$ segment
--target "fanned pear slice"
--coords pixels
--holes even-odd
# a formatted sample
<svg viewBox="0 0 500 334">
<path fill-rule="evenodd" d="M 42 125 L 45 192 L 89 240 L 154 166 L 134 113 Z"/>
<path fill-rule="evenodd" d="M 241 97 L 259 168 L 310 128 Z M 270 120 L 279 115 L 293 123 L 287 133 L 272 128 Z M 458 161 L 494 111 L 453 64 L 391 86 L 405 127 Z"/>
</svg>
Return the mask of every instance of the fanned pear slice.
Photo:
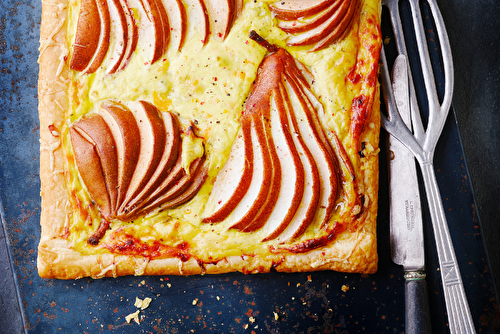
<svg viewBox="0 0 500 334">
<path fill-rule="evenodd" d="M 192 199 L 198 192 L 205 182 L 208 175 L 208 168 L 202 165 L 198 169 L 194 175 L 190 184 L 188 188 L 184 190 L 184 192 L 177 197 L 170 200 L 166 202 L 161 202 L 158 206 L 162 209 L 175 207 L 185 203 Z"/>
<path fill-rule="evenodd" d="M 77 165 L 81 175 L 88 175 L 82 178 L 87 186 L 94 181 L 91 179 L 95 176 L 97 181 L 101 178 L 96 174 L 102 173 L 104 177 L 104 181 L 109 197 L 109 209 L 105 208 L 108 206 L 107 202 L 102 209 L 104 216 L 114 215 L 118 192 L 117 190 L 118 186 L 117 177 L 118 174 L 116 145 L 111 131 L 104 120 L 100 115 L 95 114 L 89 117 L 85 117 L 81 119 L 73 125 L 72 129 L 88 142 L 95 147 L 96 154 L 91 154 L 88 158 L 79 154 L 80 147 L 77 145 L 83 142 L 77 136 L 73 147 L 77 161 Z M 87 170 L 87 165 L 96 165 L 98 164 L 102 165 L 97 171 Z M 97 159 L 100 161 L 89 162 L 85 159 L 93 160 Z M 88 148 L 81 149 L 88 154 Z M 96 197 L 105 198 L 101 193 Z"/>
<path fill-rule="evenodd" d="M 140 134 L 140 151 L 137 164 L 134 171 L 129 187 L 126 194 L 125 199 L 120 208 L 118 213 L 122 216 L 124 209 L 130 200 L 134 198 L 145 186 L 159 165 L 164 150 L 165 142 L 165 129 L 163 121 L 156 107 L 144 101 L 140 101 L 134 104 L 135 108 L 131 107 L 131 110 L 136 120 Z"/>
<path fill-rule="evenodd" d="M 204 158 L 196 158 L 191 164 L 189 168 L 189 172 L 184 172 L 181 178 L 174 184 L 164 193 L 150 201 L 140 210 L 143 211 L 151 211 L 157 208 L 169 208 L 165 205 L 161 205 L 166 202 L 177 203 L 182 203 L 185 198 L 183 195 L 191 186 L 194 180 L 201 181 L 197 177 L 199 172 L 203 169 L 201 167 L 204 162 Z M 194 188 L 198 189 L 202 185 L 198 185 Z M 204 172 L 206 175 L 206 168 Z"/>
<path fill-rule="evenodd" d="M 341 3 L 339 7 L 337 7 L 332 15 L 325 21 L 316 27 L 301 33 L 293 36 L 287 40 L 287 45 L 296 46 L 311 44 L 315 43 L 319 41 L 329 35 L 332 30 L 339 29 L 339 25 L 343 20 L 348 12 L 349 11 L 352 0 L 346 0 Z"/>
<path fill-rule="evenodd" d="M 251 161 L 253 171 L 251 181 L 246 192 L 243 188 L 241 191 L 245 191 L 245 194 L 237 204 L 229 218 L 232 222 L 232 227 L 236 228 L 238 226 L 245 227 L 247 222 L 250 222 L 254 215 L 258 213 L 260 207 L 264 204 L 267 197 L 267 183 L 272 176 L 272 164 L 265 137 L 264 128 L 260 120 L 252 120 L 250 124 L 250 142 L 245 144 L 251 146 L 253 150 L 253 160 Z"/>
<path fill-rule="evenodd" d="M 152 175 L 147 183 L 133 199 L 128 203 L 127 207 L 133 207 L 140 203 L 158 188 L 160 184 L 164 181 L 171 171 L 173 166 L 177 160 L 179 154 L 181 141 L 178 120 L 172 113 L 166 112 L 161 112 L 164 123 L 165 133 L 165 143 L 160 161 L 153 175 Z"/>
<path fill-rule="evenodd" d="M 139 32 L 137 24 L 132 11 L 127 0 L 120 0 L 127 20 L 127 26 L 128 30 L 127 37 L 128 35 L 124 57 L 122 59 L 117 70 L 120 71 L 124 69 L 128 64 L 132 57 L 132 56 L 136 50 L 138 42 L 139 36 Z"/>
<path fill-rule="evenodd" d="M 109 7 L 110 17 L 111 36 L 113 36 L 114 44 L 113 42 L 112 46 L 109 51 L 110 53 L 110 57 L 106 72 L 109 73 L 115 73 L 117 70 L 124 56 L 128 41 L 128 33 L 127 18 L 124 9 L 120 0 L 112 0 Z"/>
<path fill-rule="evenodd" d="M 71 69 L 88 73 L 93 73 L 98 69 L 105 57 L 108 49 L 110 36 L 110 18 L 108 6 L 106 0 L 83 0 L 80 9 L 80 11 L 70 64 Z"/>
<path fill-rule="evenodd" d="M 162 2 L 159 0 L 139 0 L 142 6 L 141 6 L 145 16 L 142 20 L 143 37 L 141 43 L 141 44 L 145 51 L 149 53 L 148 58 L 152 64 L 159 60 L 165 52 L 167 47 L 170 34 L 167 14 Z"/>
<path fill-rule="evenodd" d="M 280 0 L 270 5 L 271 10 L 275 13 L 277 18 L 281 20 L 295 20 L 304 17 L 313 15 L 317 13 L 331 4 L 333 0 Z"/>
<path fill-rule="evenodd" d="M 298 127 L 298 123 L 297 118 L 302 116 L 299 109 L 291 103 L 291 98 L 286 94 L 293 93 L 292 91 L 287 91 L 285 87 L 281 86 L 281 93 L 284 100 L 293 140 L 304 169 L 304 191 L 300 205 L 291 221 L 281 234 L 277 237 L 277 241 L 282 243 L 297 237 L 304 232 L 306 228 L 310 225 L 315 218 L 319 202 L 321 190 L 321 183 L 319 171 L 317 165 L 311 152 L 302 136 Z"/>
<path fill-rule="evenodd" d="M 116 145 L 117 155 L 118 177 L 118 192 L 115 210 L 117 210 L 124 199 L 138 160 L 140 149 L 140 133 L 135 118 L 129 109 L 121 105 L 113 103 L 106 103 L 102 105 L 100 113 L 110 129 Z"/>
<path fill-rule="evenodd" d="M 322 110 L 321 104 L 310 90 L 305 86 L 305 82 L 297 78 L 294 81 L 293 76 L 286 81 L 285 86 L 289 93 L 291 104 L 296 113 L 297 121 L 297 128 L 306 145 L 311 152 L 316 164 L 319 173 L 321 189 L 319 203 L 316 217 L 324 226 L 334 208 L 338 190 L 338 177 L 335 164 L 335 157 L 332 149 L 324 134 L 322 126 L 317 116 L 317 110 Z M 312 104 L 311 100 L 315 101 Z"/>
<path fill-rule="evenodd" d="M 234 0 L 234 15 L 233 22 L 240 16 L 243 11 L 244 5 L 244 0 Z"/>
<path fill-rule="evenodd" d="M 203 219 L 205 223 L 214 223 L 221 222 L 229 216 L 248 189 L 252 178 L 253 166 L 253 152 L 251 146 L 249 146 L 249 140 L 245 141 L 244 136 L 250 136 L 251 134 L 239 133 L 233 144 L 227 161 L 217 176 L 207 207 L 215 209 Z"/>
<path fill-rule="evenodd" d="M 106 0 L 96 0 L 98 9 L 99 11 L 101 28 L 99 42 L 97 49 L 93 57 L 88 66 L 84 71 L 86 73 L 94 73 L 100 67 L 102 63 L 105 58 L 108 51 L 110 40 L 111 26 L 109 10 L 108 4 Z"/>
<path fill-rule="evenodd" d="M 207 42 L 210 28 L 209 20 L 205 5 L 203 0 L 183 0 L 186 6 L 187 20 L 189 23 L 187 32 L 191 38 L 196 36 L 200 38 L 200 41 L 203 45 Z"/>
<path fill-rule="evenodd" d="M 279 89 L 275 89 L 271 99 L 270 116 L 272 135 L 275 149 L 279 158 L 279 162 L 281 167 L 281 179 L 279 192 L 271 195 L 277 198 L 273 210 L 269 216 L 266 223 L 263 228 L 266 235 L 265 240 L 275 239 L 288 225 L 292 220 L 301 202 L 304 191 L 304 169 L 290 131 L 290 125 L 286 113 L 284 102 Z"/>
<path fill-rule="evenodd" d="M 333 30 L 331 30 L 328 34 L 324 35 L 322 39 L 314 45 L 311 51 L 319 50 L 334 42 L 340 38 L 345 34 L 347 30 L 352 23 L 354 15 L 357 9 L 359 1 L 357 0 L 350 0 L 350 5 L 347 11 L 342 19 Z"/>
<path fill-rule="evenodd" d="M 170 47 L 174 48 L 177 52 L 181 49 L 184 43 L 186 34 L 187 24 L 187 19 L 186 8 L 181 0 L 163 0 L 163 3 L 167 12 L 170 29 Z"/>
<path fill-rule="evenodd" d="M 331 2 L 326 8 L 310 16 L 300 18 L 295 20 L 286 21 L 281 19 L 278 24 L 279 28 L 288 33 L 294 34 L 306 31 L 314 28 L 324 22 L 334 14 L 339 5 L 340 5 L 346 0 L 336 0 Z"/>
<path fill-rule="evenodd" d="M 256 129 L 262 129 L 259 132 L 259 141 L 264 148 L 265 166 L 264 187 L 261 188 L 256 201 L 249 209 L 245 217 L 243 217 L 235 224 L 231 227 L 246 232 L 250 232 L 261 228 L 265 223 L 275 208 L 279 193 L 282 179 L 282 168 L 279 156 L 273 140 L 271 124 L 266 117 L 258 112 L 259 108 L 252 110 L 251 106 L 249 115 L 254 119 L 251 121 L 260 126 L 255 126 Z M 256 98 L 255 94 L 249 99 L 250 103 Z"/>
<path fill-rule="evenodd" d="M 111 51 L 111 59 L 106 72 L 110 74 L 115 73 L 123 68 L 130 58 L 137 44 L 138 34 L 136 25 L 126 0 L 112 0 L 113 6 L 109 7 L 111 22 L 111 32 L 115 39 L 114 47 Z"/>
<path fill-rule="evenodd" d="M 70 127 L 70 133 L 72 146 L 75 154 L 75 159 L 80 176 L 84 183 L 92 198 L 99 207 L 101 212 L 104 216 L 108 216 L 112 214 L 112 209 L 104 175 L 97 150 L 94 144 L 81 135 L 74 127 Z"/>
<path fill-rule="evenodd" d="M 215 36 L 220 39 L 224 40 L 228 33 L 231 27 L 234 16 L 234 0 L 203 0 L 208 13 L 209 18 L 210 22 L 210 34 Z"/>
</svg>

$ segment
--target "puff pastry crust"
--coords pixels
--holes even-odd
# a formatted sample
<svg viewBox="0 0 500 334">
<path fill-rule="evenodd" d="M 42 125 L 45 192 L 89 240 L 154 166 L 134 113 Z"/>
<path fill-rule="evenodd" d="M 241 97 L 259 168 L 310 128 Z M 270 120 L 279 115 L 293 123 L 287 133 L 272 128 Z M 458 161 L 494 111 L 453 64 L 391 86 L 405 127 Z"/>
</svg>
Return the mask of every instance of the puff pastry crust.
<svg viewBox="0 0 500 334">
<path fill-rule="evenodd" d="M 356 273 L 375 273 L 378 261 L 376 231 L 378 181 L 379 107 L 378 67 L 381 42 L 379 0 L 299 1 L 260 1 L 52 0 L 43 2 L 39 65 L 40 169 L 42 206 L 41 231 L 37 265 L 40 277 L 64 279 L 129 275 L 212 274 L 237 271 L 249 273 L 331 270 Z M 130 111 L 137 120 L 138 129 L 122 131 L 150 149 L 128 148 L 134 140 L 118 140 L 120 116 Z M 164 170 L 144 170 L 148 155 L 154 160 L 153 147 L 164 153 L 171 144 L 170 163 L 166 152 L 153 166 L 164 165 Z M 162 131 L 143 127 L 150 114 L 156 118 Z M 166 180 L 177 166 L 181 174 L 170 185 Z M 231 166 L 249 170 L 232 171 Z M 101 166 L 98 172 L 87 166 Z M 280 152 L 285 144 L 288 153 Z M 200 2 L 204 10 L 196 11 Z"/>
</svg>

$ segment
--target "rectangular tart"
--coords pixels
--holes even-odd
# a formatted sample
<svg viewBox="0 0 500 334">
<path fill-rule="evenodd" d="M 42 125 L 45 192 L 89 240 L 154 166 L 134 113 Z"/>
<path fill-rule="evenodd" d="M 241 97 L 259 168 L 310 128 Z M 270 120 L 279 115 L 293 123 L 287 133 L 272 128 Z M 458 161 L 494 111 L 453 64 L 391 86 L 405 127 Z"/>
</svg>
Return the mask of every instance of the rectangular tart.
<svg viewBox="0 0 500 334">
<path fill-rule="evenodd" d="M 251 273 L 330 270 L 355 273 L 374 273 L 377 269 L 376 217 L 378 204 L 379 100 L 378 71 L 381 42 L 379 0 L 52 0 L 43 2 L 39 65 L 40 168 L 42 207 L 37 267 L 41 277 L 63 279 L 109 276 L 224 273 L 237 271 Z"/>
</svg>

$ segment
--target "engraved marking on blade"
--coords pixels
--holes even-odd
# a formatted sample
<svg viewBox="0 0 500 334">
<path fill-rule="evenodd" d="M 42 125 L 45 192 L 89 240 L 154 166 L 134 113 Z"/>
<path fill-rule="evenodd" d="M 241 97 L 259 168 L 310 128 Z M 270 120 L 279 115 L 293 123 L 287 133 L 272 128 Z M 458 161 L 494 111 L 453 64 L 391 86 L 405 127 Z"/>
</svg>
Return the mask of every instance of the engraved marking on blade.
<svg viewBox="0 0 500 334">
<path fill-rule="evenodd" d="M 410 200 L 405 200 L 405 206 L 406 220 L 407 230 L 412 231 L 415 226 L 415 219 L 414 202 Z"/>
</svg>

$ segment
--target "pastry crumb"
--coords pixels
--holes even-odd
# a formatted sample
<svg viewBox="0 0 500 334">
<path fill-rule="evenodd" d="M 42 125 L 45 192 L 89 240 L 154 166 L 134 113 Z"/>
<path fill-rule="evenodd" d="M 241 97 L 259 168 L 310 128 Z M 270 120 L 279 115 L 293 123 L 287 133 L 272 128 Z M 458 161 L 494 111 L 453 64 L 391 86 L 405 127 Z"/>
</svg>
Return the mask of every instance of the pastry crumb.
<svg viewBox="0 0 500 334">
<path fill-rule="evenodd" d="M 341 289 L 343 292 L 347 292 L 349 289 L 349 285 L 342 285 Z"/>
<path fill-rule="evenodd" d="M 150 297 L 147 297 L 143 300 L 139 299 L 141 298 L 136 297 L 136 299 L 134 305 L 135 306 L 140 309 L 143 310 L 149 307 L 150 304 L 152 300 Z"/>
<path fill-rule="evenodd" d="M 200 299 L 196 298 L 192 301 L 192 305 L 197 305 L 197 304 L 199 300 Z"/>
<path fill-rule="evenodd" d="M 277 322 L 279 319 L 279 314 L 278 313 L 273 311 L 274 317 L 274 318 Z"/>
<path fill-rule="evenodd" d="M 126 323 L 130 323 L 133 319 L 137 324 L 140 324 L 138 315 L 139 317 L 140 310 L 137 310 L 137 311 L 126 316 L 125 319 L 128 322 Z"/>
<path fill-rule="evenodd" d="M 143 310 L 149 307 L 150 304 L 152 300 L 152 298 L 148 297 L 146 297 L 142 302 L 141 310 Z"/>
</svg>

